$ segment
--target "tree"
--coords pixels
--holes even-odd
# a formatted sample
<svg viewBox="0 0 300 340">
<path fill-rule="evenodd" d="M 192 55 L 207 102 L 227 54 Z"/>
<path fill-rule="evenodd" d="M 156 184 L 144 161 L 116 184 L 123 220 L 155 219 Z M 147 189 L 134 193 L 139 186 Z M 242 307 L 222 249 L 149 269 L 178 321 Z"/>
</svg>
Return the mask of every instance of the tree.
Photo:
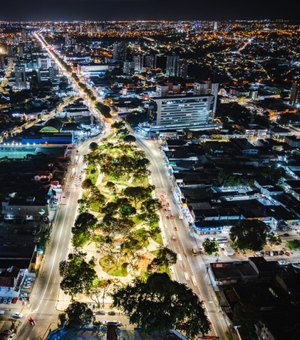
<svg viewBox="0 0 300 340">
<path fill-rule="evenodd" d="M 151 198 L 151 192 L 153 191 L 153 187 L 151 186 L 144 188 L 146 187 L 141 186 L 137 186 L 135 187 L 127 187 L 124 191 L 124 195 L 133 200 L 136 208 L 138 200 L 139 201 L 142 201 L 148 198 Z"/>
<path fill-rule="evenodd" d="M 300 247 L 300 241 L 296 239 L 292 240 L 287 241 L 287 247 L 291 250 L 298 250 Z"/>
<path fill-rule="evenodd" d="M 86 178 L 82 183 L 82 185 L 81 185 L 83 189 L 87 190 L 91 188 L 93 185 L 92 181 L 90 180 L 92 179 Z"/>
<path fill-rule="evenodd" d="M 206 238 L 202 244 L 204 249 L 206 253 L 210 255 L 218 251 L 218 244 L 216 240 L 215 239 L 211 240 L 207 238 Z"/>
<path fill-rule="evenodd" d="M 143 210 L 149 213 L 153 213 L 158 210 L 161 209 L 162 206 L 158 199 L 153 199 L 151 198 L 143 202 Z"/>
<path fill-rule="evenodd" d="M 135 137 L 131 135 L 126 135 L 128 136 L 125 136 L 123 140 L 128 143 L 133 143 L 137 140 L 136 139 Z"/>
<path fill-rule="evenodd" d="M 89 149 L 92 151 L 96 151 L 98 148 L 98 144 L 96 142 L 92 142 L 91 144 L 90 142 Z"/>
<path fill-rule="evenodd" d="M 176 264 L 177 260 L 177 254 L 168 248 L 166 247 L 161 247 L 158 251 L 157 257 L 158 258 L 154 259 L 154 264 L 158 265 L 163 265 L 168 266 Z"/>
<path fill-rule="evenodd" d="M 125 127 L 125 123 L 122 121 L 118 121 L 120 122 L 115 122 L 110 126 L 113 128 L 117 129 L 121 129 Z"/>
<path fill-rule="evenodd" d="M 95 229 L 97 221 L 97 219 L 91 214 L 87 212 L 84 212 L 79 215 L 78 216 L 76 220 L 73 229 L 72 227 L 73 238 L 72 240 L 73 244 L 76 248 L 81 247 L 89 240 L 91 235 L 91 231 Z"/>
<path fill-rule="evenodd" d="M 268 237 L 269 243 L 273 245 L 279 245 L 283 242 L 282 241 L 279 235 L 275 234 L 272 232 L 271 232 Z"/>
<path fill-rule="evenodd" d="M 84 255 L 86 254 L 79 252 L 73 254 L 69 254 L 68 259 L 60 262 L 59 266 L 59 270 L 62 280 L 60 285 L 62 290 L 67 294 L 71 295 L 73 300 L 73 296 L 79 293 L 88 293 L 97 282 L 98 278 L 94 269 L 94 265 L 85 261 Z"/>
<path fill-rule="evenodd" d="M 85 212 L 78 215 L 74 225 L 75 228 L 85 229 L 89 229 L 94 228 L 97 222 L 97 220 L 95 216 L 89 213 Z"/>
<path fill-rule="evenodd" d="M 259 251 L 263 248 L 267 241 L 267 237 L 270 231 L 270 227 L 263 222 L 258 220 L 240 220 L 236 225 L 231 228 L 230 233 L 230 238 L 239 249 L 250 249 L 255 251 Z"/>
<path fill-rule="evenodd" d="M 165 334 L 170 329 L 175 328 L 180 331 L 184 331 L 189 339 L 193 339 L 200 334 L 203 335 L 209 332 L 210 326 L 203 307 L 197 296 L 185 285 L 171 280 L 169 276 L 165 273 L 156 273 L 149 276 L 146 282 L 140 280 L 136 280 L 133 285 L 129 285 L 112 294 L 114 307 L 121 308 L 128 316 L 131 324 L 137 324 L 146 334 L 157 333 Z"/>
<path fill-rule="evenodd" d="M 87 303 L 73 302 L 67 308 L 64 313 L 59 315 L 59 318 L 61 322 L 65 327 L 66 328 L 74 329 L 78 329 L 84 326 L 86 326 L 91 325 L 94 321 L 95 319 L 92 310 L 88 307 Z"/>
</svg>

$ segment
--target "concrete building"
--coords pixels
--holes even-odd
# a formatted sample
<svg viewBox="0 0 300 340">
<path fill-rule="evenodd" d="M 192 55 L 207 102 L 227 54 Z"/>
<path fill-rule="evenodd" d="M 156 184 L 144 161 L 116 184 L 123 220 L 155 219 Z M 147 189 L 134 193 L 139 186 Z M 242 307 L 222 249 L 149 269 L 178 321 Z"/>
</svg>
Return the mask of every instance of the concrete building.
<svg viewBox="0 0 300 340">
<path fill-rule="evenodd" d="M 26 87 L 26 78 L 25 65 L 16 65 L 15 68 L 14 73 L 15 71 L 15 87 L 19 89 L 25 89 Z"/>
<path fill-rule="evenodd" d="M 295 105 L 300 104 L 300 85 L 296 82 L 292 84 L 291 93 L 289 103 L 290 105 L 295 106 Z"/>
<path fill-rule="evenodd" d="M 49 214 L 49 206 L 46 200 L 41 201 L 39 200 L 35 200 L 35 197 L 29 197 L 25 199 L 17 198 L 9 198 L 2 202 L 2 213 L 4 220 L 13 220 L 17 219 L 37 221 L 48 218 Z"/>
<path fill-rule="evenodd" d="M 185 128 L 192 129 L 208 129 L 213 127 L 212 121 L 213 119 L 214 95 L 192 96 L 177 95 L 179 96 L 174 96 L 157 98 L 153 98 L 157 105 L 157 117 L 156 126 L 158 130 L 162 129 L 181 129 Z"/>
<path fill-rule="evenodd" d="M 134 69 L 135 72 L 141 72 L 143 68 L 143 56 L 141 55 L 137 55 L 133 57 Z"/>
</svg>

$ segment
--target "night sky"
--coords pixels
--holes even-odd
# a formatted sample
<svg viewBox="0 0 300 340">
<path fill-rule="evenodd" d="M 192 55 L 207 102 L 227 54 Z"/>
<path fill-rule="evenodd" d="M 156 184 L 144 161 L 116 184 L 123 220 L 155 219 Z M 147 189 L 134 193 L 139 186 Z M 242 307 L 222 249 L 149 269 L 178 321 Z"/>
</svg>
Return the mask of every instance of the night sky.
<svg viewBox="0 0 300 340">
<path fill-rule="evenodd" d="M 246 19 L 258 19 L 269 18 L 299 19 L 300 4 L 298 0 L 284 0 L 286 1 L 270 0 L 193 0 L 58 0 L 1 0 L 0 11 L 0 20 L 89 20 L 103 20 L 144 19 L 197 19 L 201 20 Z"/>
</svg>

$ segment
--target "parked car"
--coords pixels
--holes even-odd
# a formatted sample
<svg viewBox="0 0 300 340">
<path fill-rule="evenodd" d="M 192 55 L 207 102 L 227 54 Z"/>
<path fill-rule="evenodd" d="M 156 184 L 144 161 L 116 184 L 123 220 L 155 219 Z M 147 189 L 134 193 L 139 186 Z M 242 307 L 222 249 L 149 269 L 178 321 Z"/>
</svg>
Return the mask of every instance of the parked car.
<svg viewBox="0 0 300 340">
<path fill-rule="evenodd" d="M 24 315 L 23 314 L 18 312 L 14 312 L 12 315 L 13 318 L 15 318 L 19 319 L 23 317 Z"/>
<path fill-rule="evenodd" d="M 106 314 L 111 315 L 113 315 L 111 316 L 116 315 L 116 312 L 112 311 L 111 311 L 110 311 Z"/>
<path fill-rule="evenodd" d="M 97 311 L 96 314 L 99 315 L 104 315 L 107 313 L 105 311 L 101 310 L 99 311 Z"/>
<path fill-rule="evenodd" d="M 16 304 L 16 303 L 18 300 L 17 296 L 16 298 L 15 296 L 12 300 L 12 303 L 15 304 Z"/>
</svg>

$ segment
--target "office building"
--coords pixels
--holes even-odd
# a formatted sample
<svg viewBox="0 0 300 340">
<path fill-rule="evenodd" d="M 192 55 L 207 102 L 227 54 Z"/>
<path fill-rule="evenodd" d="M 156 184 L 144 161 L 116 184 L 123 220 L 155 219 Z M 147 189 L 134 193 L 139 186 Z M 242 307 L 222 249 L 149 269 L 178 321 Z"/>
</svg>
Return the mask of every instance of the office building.
<svg viewBox="0 0 300 340">
<path fill-rule="evenodd" d="M 141 55 L 136 55 L 138 56 L 133 56 L 134 70 L 136 72 L 141 72 L 143 68 L 143 56 Z"/>
<path fill-rule="evenodd" d="M 0 55 L 0 70 L 4 70 L 5 68 L 5 59 L 4 55 Z"/>
<path fill-rule="evenodd" d="M 209 79 L 208 81 L 200 82 L 196 82 L 194 85 L 194 94 L 197 95 L 209 95 L 209 94 L 213 95 L 215 99 L 214 98 L 213 113 L 217 112 L 216 111 L 217 99 L 219 87 L 219 84 L 217 83 L 212 83 Z"/>
<path fill-rule="evenodd" d="M 26 87 L 26 78 L 25 65 L 19 65 L 21 64 L 17 65 L 16 64 L 14 72 L 15 74 L 15 87 L 19 89 L 25 89 Z"/>
<path fill-rule="evenodd" d="M 166 75 L 169 76 L 177 76 L 179 71 L 178 72 L 179 66 L 179 56 L 175 55 L 170 55 L 172 56 L 167 56 L 166 65 Z"/>
<path fill-rule="evenodd" d="M 158 98 L 153 98 L 157 106 L 157 113 L 156 130 L 162 130 L 183 129 L 185 128 L 198 130 L 203 129 L 207 129 L 215 127 L 212 123 L 213 117 L 213 111 L 215 98 L 213 95 L 193 96 L 177 95 L 179 96 L 173 96 Z"/>
<path fill-rule="evenodd" d="M 300 104 L 300 85 L 296 82 L 294 83 L 293 84 L 291 90 L 290 101 L 289 99 L 289 104 L 293 106 Z"/>
<path fill-rule="evenodd" d="M 145 58 L 145 67 L 147 67 L 151 69 L 157 68 L 156 67 L 155 59 L 154 55 L 146 55 Z"/>
<path fill-rule="evenodd" d="M 125 61 L 127 56 L 127 46 L 125 42 L 123 42 L 117 43 L 117 42 L 113 44 L 113 52 L 112 50 L 113 57 L 113 61 Z"/>
<path fill-rule="evenodd" d="M 185 61 L 181 60 L 179 62 L 178 72 L 177 76 L 182 78 L 186 78 L 188 75 L 188 65 Z"/>
<path fill-rule="evenodd" d="M 49 69 L 51 66 L 51 59 L 47 57 L 39 57 L 38 60 L 38 67 L 44 70 Z"/>
<path fill-rule="evenodd" d="M 123 73 L 127 75 L 132 75 L 134 72 L 134 62 L 124 61 L 123 66 Z"/>
</svg>

